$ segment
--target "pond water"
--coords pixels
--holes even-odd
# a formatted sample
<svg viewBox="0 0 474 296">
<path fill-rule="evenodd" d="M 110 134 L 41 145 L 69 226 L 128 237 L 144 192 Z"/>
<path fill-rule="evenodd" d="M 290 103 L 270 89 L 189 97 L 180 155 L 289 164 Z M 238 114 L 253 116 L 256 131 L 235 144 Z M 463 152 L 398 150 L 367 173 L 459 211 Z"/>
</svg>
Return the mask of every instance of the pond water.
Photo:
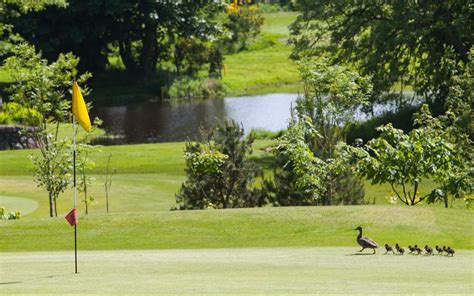
<svg viewBox="0 0 474 296">
<path fill-rule="evenodd" d="M 263 95 L 244 97 L 230 97 L 222 99 L 196 101 L 179 103 L 159 102 L 148 102 L 119 106 L 94 108 L 91 116 L 97 116 L 104 121 L 103 126 L 108 133 L 124 136 L 126 143 L 181 141 L 194 138 L 199 132 L 200 128 L 209 129 L 219 121 L 226 119 L 233 119 L 242 124 L 245 131 L 253 129 L 264 129 L 272 131 L 277 131 L 286 128 L 290 117 L 290 108 L 296 99 L 296 94 L 278 93 L 280 94 Z"/>
<path fill-rule="evenodd" d="M 103 126 L 109 134 L 117 135 L 125 143 L 135 143 L 181 141 L 195 138 L 199 133 L 200 128 L 210 129 L 219 121 L 226 119 L 233 119 L 242 124 L 246 133 L 253 129 L 263 129 L 273 131 L 278 131 L 286 128 L 290 117 L 290 109 L 294 104 L 298 94 L 284 93 L 240 97 L 230 97 L 222 99 L 196 101 L 179 103 L 159 102 L 148 102 L 119 106 L 94 108 L 91 116 L 97 116 L 104 121 Z M 395 108 L 390 105 L 379 105 L 374 107 L 374 115 Z M 367 115 L 358 110 L 355 117 L 359 120 L 367 119 Z"/>
</svg>

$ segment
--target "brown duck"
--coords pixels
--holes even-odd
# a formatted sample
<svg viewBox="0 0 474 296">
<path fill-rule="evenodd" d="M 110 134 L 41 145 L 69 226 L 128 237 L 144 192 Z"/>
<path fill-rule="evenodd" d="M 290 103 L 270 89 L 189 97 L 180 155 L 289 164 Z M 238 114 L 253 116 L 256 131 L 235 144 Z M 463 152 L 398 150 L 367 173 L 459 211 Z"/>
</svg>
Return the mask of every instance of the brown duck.
<svg viewBox="0 0 474 296">
<path fill-rule="evenodd" d="M 359 230 L 359 234 L 357 237 L 357 243 L 363 248 L 358 252 L 362 252 L 365 248 L 373 249 L 373 254 L 377 253 L 376 252 L 376 248 L 380 247 L 379 246 L 376 242 L 371 239 L 367 237 L 362 237 L 362 229 L 359 225 L 359 227 L 355 228 L 355 230 Z"/>
</svg>

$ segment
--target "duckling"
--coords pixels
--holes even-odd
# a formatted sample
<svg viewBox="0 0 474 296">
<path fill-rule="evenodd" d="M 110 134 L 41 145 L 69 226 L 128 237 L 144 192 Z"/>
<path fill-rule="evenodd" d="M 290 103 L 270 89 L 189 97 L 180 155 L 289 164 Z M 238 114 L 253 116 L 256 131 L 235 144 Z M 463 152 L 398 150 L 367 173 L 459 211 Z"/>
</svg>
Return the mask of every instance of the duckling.
<svg viewBox="0 0 474 296">
<path fill-rule="evenodd" d="M 434 255 L 433 250 L 430 246 L 426 245 L 425 246 L 424 248 L 427 255 Z"/>
<path fill-rule="evenodd" d="M 419 255 L 423 252 L 422 251 L 415 243 L 414 249 L 417 253 L 417 255 Z"/>
<path fill-rule="evenodd" d="M 415 250 L 415 248 L 410 245 L 408 247 L 409 251 L 410 250 L 409 254 L 412 254 Z"/>
<path fill-rule="evenodd" d="M 442 248 L 445 253 L 446 251 L 447 256 L 449 253 L 448 252 L 448 248 L 447 250 L 446 246 L 443 246 Z"/>
<path fill-rule="evenodd" d="M 438 255 L 443 253 L 443 249 L 437 245 L 435 247 L 438 253 Z"/>
<path fill-rule="evenodd" d="M 376 248 L 380 247 L 379 246 L 376 242 L 371 239 L 367 237 L 362 237 L 362 229 L 360 226 L 354 229 L 355 230 L 359 230 L 359 234 L 357 237 L 357 243 L 363 248 L 358 252 L 362 252 L 365 248 L 368 248 L 373 249 L 373 254 L 377 253 L 376 252 Z"/>
<path fill-rule="evenodd" d="M 392 252 L 394 255 L 395 253 L 392 247 L 387 244 L 385 244 L 385 248 L 386 250 L 385 254 L 389 253 L 387 252 Z"/>
<path fill-rule="evenodd" d="M 405 250 L 403 249 L 405 248 L 400 247 L 398 243 L 396 243 L 395 247 L 398 252 L 402 255 L 404 255 Z"/>
<path fill-rule="evenodd" d="M 451 255 L 453 258 L 455 251 L 455 250 L 450 247 L 447 248 L 447 254 L 448 252 L 447 256 Z"/>
</svg>

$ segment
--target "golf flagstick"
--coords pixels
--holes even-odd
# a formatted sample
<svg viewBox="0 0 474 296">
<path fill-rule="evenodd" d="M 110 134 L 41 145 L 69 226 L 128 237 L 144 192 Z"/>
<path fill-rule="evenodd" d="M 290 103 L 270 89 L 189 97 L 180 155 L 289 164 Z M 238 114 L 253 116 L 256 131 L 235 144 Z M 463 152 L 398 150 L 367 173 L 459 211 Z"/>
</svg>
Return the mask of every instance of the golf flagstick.
<svg viewBox="0 0 474 296">
<path fill-rule="evenodd" d="M 77 203 L 76 202 L 77 197 L 76 180 L 76 130 L 76 126 L 75 117 L 73 114 L 73 178 L 74 206 L 74 210 L 76 210 Z M 75 224 L 74 222 L 74 240 L 75 260 L 75 271 L 76 275 L 78 273 L 77 268 L 77 220 Z"/>
<path fill-rule="evenodd" d="M 77 200 L 76 177 L 76 120 L 83 127 L 86 132 L 91 132 L 92 127 L 86 105 L 77 82 L 74 79 L 72 90 L 72 104 L 73 126 L 73 178 L 74 206 L 73 210 L 69 212 L 65 218 L 69 222 L 71 226 L 74 225 L 74 235 L 75 257 L 75 272 L 77 275 L 77 221 L 78 223 L 77 214 L 77 205 L 76 198 Z"/>
</svg>

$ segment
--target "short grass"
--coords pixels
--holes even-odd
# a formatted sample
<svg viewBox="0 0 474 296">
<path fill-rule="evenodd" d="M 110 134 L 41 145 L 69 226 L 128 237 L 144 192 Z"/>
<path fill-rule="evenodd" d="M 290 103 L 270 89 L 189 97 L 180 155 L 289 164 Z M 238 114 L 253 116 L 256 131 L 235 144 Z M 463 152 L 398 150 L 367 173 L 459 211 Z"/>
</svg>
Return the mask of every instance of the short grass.
<svg viewBox="0 0 474 296">
<path fill-rule="evenodd" d="M 353 248 L 272 248 L 145 251 L 95 251 L 79 252 L 78 274 L 74 274 L 74 261 L 72 252 L 7 253 L 0 256 L 0 282 L 2 293 L 40 294 L 146 294 L 273 294 L 388 294 L 454 294 L 458 293 L 473 294 L 473 251 L 460 251 L 454 258 L 443 256 L 398 256 L 390 255 L 356 256 Z"/>
</svg>

